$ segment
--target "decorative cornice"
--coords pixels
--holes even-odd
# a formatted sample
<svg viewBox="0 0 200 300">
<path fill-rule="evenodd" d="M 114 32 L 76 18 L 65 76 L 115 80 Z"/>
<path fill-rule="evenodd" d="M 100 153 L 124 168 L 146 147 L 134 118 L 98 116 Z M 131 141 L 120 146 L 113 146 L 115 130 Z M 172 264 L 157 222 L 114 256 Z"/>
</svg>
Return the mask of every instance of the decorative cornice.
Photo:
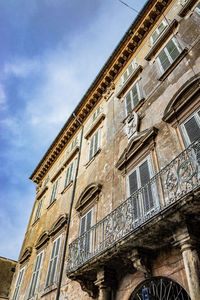
<svg viewBox="0 0 200 300">
<path fill-rule="evenodd" d="M 188 0 L 178 14 L 180 17 L 184 17 L 195 4 L 196 2 L 197 4 L 198 0 Z"/>
<path fill-rule="evenodd" d="M 27 260 L 28 260 L 28 259 L 31 255 L 32 251 L 32 247 L 27 247 L 20 258 L 19 259 L 19 263 L 21 264 Z"/>
<path fill-rule="evenodd" d="M 164 112 L 162 120 L 166 122 L 171 122 L 183 108 L 184 106 L 188 104 L 188 102 L 193 101 L 195 95 L 200 93 L 200 73 L 199 73 L 193 77 L 186 82 L 175 94 L 169 102 Z"/>
<path fill-rule="evenodd" d="M 163 31 L 161 35 L 158 39 L 154 45 L 145 57 L 146 60 L 149 61 L 151 60 L 154 55 L 158 52 L 160 48 L 163 44 L 168 38 L 172 33 L 175 28 L 177 27 L 178 23 L 178 22 L 175 18 L 167 28 Z"/>
<path fill-rule="evenodd" d="M 37 194 L 36 198 L 38 201 L 44 194 L 48 189 L 48 186 L 46 186 L 40 191 L 39 190 L 38 196 Z"/>
<path fill-rule="evenodd" d="M 56 234 L 58 231 L 62 229 L 67 222 L 68 216 L 66 214 L 62 214 L 56 221 L 53 225 L 49 232 L 49 233 L 51 236 Z"/>
<path fill-rule="evenodd" d="M 105 118 L 105 114 L 104 113 L 100 113 L 100 115 L 95 119 L 97 120 L 93 121 L 91 125 L 85 135 L 84 138 L 88 139 L 93 133 L 99 125 Z"/>
<path fill-rule="evenodd" d="M 37 250 L 41 248 L 45 243 L 47 243 L 50 237 L 49 238 L 49 233 L 46 231 L 42 233 L 38 239 L 36 243 L 35 247 Z"/>
<path fill-rule="evenodd" d="M 157 134 L 158 133 L 158 129 L 154 127 L 151 128 L 146 130 L 140 133 L 132 139 L 130 141 L 128 145 L 123 152 L 121 156 L 116 164 L 116 168 L 120 169 L 121 171 L 126 164 L 136 153 L 139 150 L 144 146 L 148 143 L 147 142 L 150 138 L 154 138 Z"/>
<path fill-rule="evenodd" d="M 87 186 L 81 194 L 77 202 L 75 207 L 78 211 L 82 209 L 87 203 L 95 198 L 100 192 L 102 188 L 102 184 L 92 183 L 91 184 Z"/>
<path fill-rule="evenodd" d="M 129 77 L 123 85 L 119 91 L 116 96 L 119 98 L 122 98 L 123 96 L 129 88 L 131 85 L 137 78 L 141 72 L 142 72 L 143 68 L 140 64 Z"/>
<path fill-rule="evenodd" d="M 129 61 L 130 56 L 138 49 L 138 47 L 159 18 L 168 6 L 171 0 L 149 0 L 138 15 L 138 16 L 132 24 L 119 43 L 85 94 L 51 145 L 29 178 L 36 183 L 40 183 L 43 178 L 64 148 L 68 145 L 75 134 L 80 129 L 80 125 L 74 117 L 74 113 L 79 120 L 83 123 L 99 101 L 103 96 L 108 88 L 112 85 L 114 80 Z"/>
</svg>

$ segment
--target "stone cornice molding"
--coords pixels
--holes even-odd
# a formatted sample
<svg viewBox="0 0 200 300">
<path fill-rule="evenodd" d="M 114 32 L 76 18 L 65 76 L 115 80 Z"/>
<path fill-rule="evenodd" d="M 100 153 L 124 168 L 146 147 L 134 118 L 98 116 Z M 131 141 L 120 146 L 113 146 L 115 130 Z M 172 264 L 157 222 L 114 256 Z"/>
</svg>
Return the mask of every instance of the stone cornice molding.
<svg viewBox="0 0 200 300">
<path fill-rule="evenodd" d="M 154 127 L 151 128 L 143 131 L 138 134 L 138 135 L 131 139 L 128 145 L 123 152 L 118 161 L 116 164 L 116 168 L 117 168 L 120 170 L 122 170 L 131 158 L 143 147 L 148 144 L 148 141 L 156 136 L 158 132 L 158 129 Z"/>
<path fill-rule="evenodd" d="M 36 197 L 37 200 L 39 200 L 45 193 L 48 189 L 48 186 L 46 186 L 40 191 L 39 191 Z"/>
<path fill-rule="evenodd" d="M 167 122 L 171 123 L 189 102 L 193 101 L 195 95 L 200 94 L 200 73 L 199 73 L 186 82 L 175 94 L 169 102 L 166 108 L 165 109 L 162 120 L 166 122 Z"/>
<path fill-rule="evenodd" d="M 83 123 L 99 101 L 100 101 L 110 87 L 115 79 L 120 73 L 123 68 L 128 64 L 130 58 L 144 39 L 151 29 L 156 23 L 171 2 L 171 0 L 149 0 L 133 23 L 123 37 L 97 76 L 94 81 L 81 100 L 47 151 L 29 178 L 38 185 L 41 181 L 57 158 L 63 150 L 70 142 L 74 136 L 80 129 L 80 125 L 74 117 L 74 113 L 79 120 Z"/>
<path fill-rule="evenodd" d="M 19 259 L 19 263 L 21 264 L 27 260 L 28 260 L 28 259 L 31 255 L 32 251 L 32 247 L 27 247 L 20 258 Z"/>
<path fill-rule="evenodd" d="M 97 120 L 93 121 L 91 125 L 85 135 L 84 138 L 88 139 L 94 132 L 96 129 L 101 123 L 105 118 L 105 114 L 103 112 L 95 119 Z"/>
<path fill-rule="evenodd" d="M 54 235 L 64 227 L 67 222 L 68 216 L 65 214 L 63 214 L 60 216 L 59 217 L 53 225 L 49 231 L 49 235 L 53 236 Z"/>
<path fill-rule="evenodd" d="M 99 194 L 102 188 L 102 184 L 92 183 L 86 187 L 79 197 L 75 207 L 76 209 L 76 210 L 80 211 L 83 207 L 91 201 L 95 199 Z"/>
<path fill-rule="evenodd" d="M 50 238 L 49 233 L 48 231 L 44 231 L 39 237 L 36 243 L 35 247 L 37 250 L 41 248 L 42 246 L 48 242 L 49 238 Z"/>
</svg>

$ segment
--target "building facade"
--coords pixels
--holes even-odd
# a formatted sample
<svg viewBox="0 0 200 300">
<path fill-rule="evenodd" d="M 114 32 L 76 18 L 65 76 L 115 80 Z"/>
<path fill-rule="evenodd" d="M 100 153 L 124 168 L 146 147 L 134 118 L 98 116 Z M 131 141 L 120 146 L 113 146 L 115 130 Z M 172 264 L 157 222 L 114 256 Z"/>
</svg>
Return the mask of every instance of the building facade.
<svg viewBox="0 0 200 300">
<path fill-rule="evenodd" d="M 10 299 L 14 300 L 21 299 L 86 299 L 120 300 L 153 299 L 200 299 L 199 227 L 200 195 L 200 58 L 200 2 L 193 0 L 184 1 L 155 0 L 147 2 L 142 10 L 122 39 L 30 177 L 37 185 L 36 197 L 11 288 Z"/>
</svg>

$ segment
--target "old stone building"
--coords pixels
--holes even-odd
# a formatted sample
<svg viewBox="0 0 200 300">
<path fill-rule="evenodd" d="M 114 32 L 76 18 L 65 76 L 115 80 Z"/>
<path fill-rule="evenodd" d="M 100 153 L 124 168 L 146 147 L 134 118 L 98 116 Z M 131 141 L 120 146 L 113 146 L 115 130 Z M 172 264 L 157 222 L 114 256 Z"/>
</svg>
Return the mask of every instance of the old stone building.
<svg viewBox="0 0 200 300">
<path fill-rule="evenodd" d="M 200 177 L 200 43 L 200 2 L 193 0 L 152 0 L 147 2 L 71 115 L 30 177 L 37 185 L 37 194 L 19 258 L 10 293 L 10 299 L 42 299 L 46 300 L 57 299 L 102 299 L 107 300 L 166 299 L 200 299 L 199 245 L 200 227 L 199 213 L 200 209 L 200 193 L 199 189 Z"/>
<path fill-rule="evenodd" d="M 8 299 L 10 286 L 12 281 L 13 275 L 15 271 L 15 267 L 17 262 L 13 260 L 2 257 L 0 257 L 0 300 L 3 300 Z"/>
</svg>

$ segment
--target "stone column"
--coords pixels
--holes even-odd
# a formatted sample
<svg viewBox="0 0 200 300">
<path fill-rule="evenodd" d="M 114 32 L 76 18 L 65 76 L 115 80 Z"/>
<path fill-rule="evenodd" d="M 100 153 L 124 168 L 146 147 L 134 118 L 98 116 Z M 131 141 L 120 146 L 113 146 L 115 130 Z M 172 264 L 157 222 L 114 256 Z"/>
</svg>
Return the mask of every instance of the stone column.
<svg viewBox="0 0 200 300">
<path fill-rule="evenodd" d="M 195 248 L 195 239 L 191 237 L 190 233 L 189 233 L 187 228 L 183 228 L 185 229 L 179 230 L 175 236 L 174 234 L 174 241 L 175 239 L 174 245 L 180 247 L 183 258 L 184 265 L 187 279 L 190 296 L 191 300 L 200 300 L 200 263 L 197 251 Z"/>
<path fill-rule="evenodd" d="M 97 287 L 98 285 L 99 293 L 98 300 L 111 300 L 111 292 L 115 285 L 115 280 L 113 272 L 110 271 L 106 269 L 103 267 L 97 271 L 97 279 L 94 283 Z"/>
</svg>

